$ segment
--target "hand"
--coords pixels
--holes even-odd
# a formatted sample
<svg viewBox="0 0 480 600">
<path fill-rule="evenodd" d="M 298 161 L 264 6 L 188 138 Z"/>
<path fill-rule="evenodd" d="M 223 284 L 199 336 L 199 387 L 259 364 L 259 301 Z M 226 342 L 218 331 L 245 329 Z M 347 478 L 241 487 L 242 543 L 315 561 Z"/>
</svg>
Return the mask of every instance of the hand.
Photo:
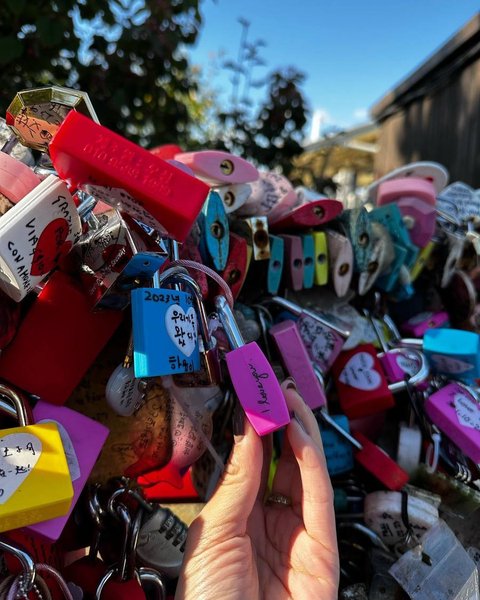
<svg viewBox="0 0 480 600">
<path fill-rule="evenodd" d="M 292 380 L 288 378 L 282 386 L 289 409 L 294 416 L 286 429 L 283 448 L 271 491 L 291 498 L 291 506 L 264 503 L 271 453 L 271 436 L 259 437 L 245 418 L 245 436 L 237 437 L 222 479 L 215 493 L 189 529 L 183 569 L 177 587 L 176 600 L 308 600 L 312 599 L 333 600 L 337 598 L 339 571 L 332 489 L 327 470 L 319 430 L 315 418 L 298 393 Z"/>
</svg>

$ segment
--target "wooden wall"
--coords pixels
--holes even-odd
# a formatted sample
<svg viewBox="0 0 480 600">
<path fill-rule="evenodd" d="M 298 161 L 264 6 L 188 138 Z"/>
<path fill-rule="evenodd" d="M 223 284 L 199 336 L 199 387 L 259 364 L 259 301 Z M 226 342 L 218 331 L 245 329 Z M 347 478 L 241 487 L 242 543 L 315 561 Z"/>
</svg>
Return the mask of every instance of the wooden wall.
<svg viewBox="0 0 480 600">
<path fill-rule="evenodd" d="M 433 160 L 444 164 L 450 172 L 450 181 L 461 180 L 476 188 L 480 188 L 480 55 L 472 60 L 466 62 L 445 76 L 445 71 L 440 80 L 436 81 L 435 72 L 430 73 L 408 91 L 410 99 L 391 110 L 384 105 L 384 112 L 379 117 L 380 125 L 379 150 L 375 162 L 376 175 L 381 176 L 394 168 L 409 162 L 420 160 Z"/>
</svg>

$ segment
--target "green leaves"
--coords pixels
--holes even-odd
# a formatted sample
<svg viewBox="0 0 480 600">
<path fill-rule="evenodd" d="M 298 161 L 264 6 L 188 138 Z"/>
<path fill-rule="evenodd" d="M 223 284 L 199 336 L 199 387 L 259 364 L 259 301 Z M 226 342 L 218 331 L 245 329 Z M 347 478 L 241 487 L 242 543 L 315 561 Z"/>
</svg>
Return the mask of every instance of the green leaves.
<svg viewBox="0 0 480 600">
<path fill-rule="evenodd" d="M 18 60 L 22 56 L 23 52 L 23 46 L 20 40 L 15 37 L 4 37 L 0 38 L 0 65 L 4 65 Z"/>
</svg>

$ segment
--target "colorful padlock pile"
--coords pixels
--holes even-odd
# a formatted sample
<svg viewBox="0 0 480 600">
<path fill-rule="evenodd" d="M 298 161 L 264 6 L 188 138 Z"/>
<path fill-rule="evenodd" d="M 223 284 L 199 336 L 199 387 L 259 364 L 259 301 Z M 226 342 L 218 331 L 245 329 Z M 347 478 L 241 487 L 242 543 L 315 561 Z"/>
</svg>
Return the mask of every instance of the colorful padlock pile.
<svg viewBox="0 0 480 600">
<path fill-rule="evenodd" d="M 232 447 L 232 413 L 240 406 L 259 435 L 273 434 L 278 442 L 290 417 L 279 382 L 290 375 L 318 420 L 335 495 L 343 598 L 458 598 L 465 587 L 480 594 L 476 564 L 480 556 L 480 531 L 475 514 L 480 504 L 480 318 L 480 193 L 461 181 L 448 184 L 448 172 L 438 163 L 421 162 L 403 166 L 373 183 L 352 209 L 307 188 L 294 188 L 287 178 L 223 151 L 191 151 L 170 145 L 147 150 L 100 125 L 86 93 L 53 87 L 18 92 L 1 126 L 0 187 L 2 214 L 0 218 L 0 557 L 0 598 L 7 597 L 166 598 L 175 591 L 188 528 L 164 503 L 209 500 Z M 445 577 L 449 577 L 449 596 L 444 596 Z"/>
</svg>

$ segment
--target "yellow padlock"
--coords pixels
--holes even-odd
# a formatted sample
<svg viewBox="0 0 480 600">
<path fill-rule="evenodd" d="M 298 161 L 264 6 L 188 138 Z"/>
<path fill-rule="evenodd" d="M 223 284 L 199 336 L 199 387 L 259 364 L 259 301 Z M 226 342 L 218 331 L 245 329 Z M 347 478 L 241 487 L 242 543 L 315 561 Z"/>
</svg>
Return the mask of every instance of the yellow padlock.
<svg viewBox="0 0 480 600">
<path fill-rule="evenodd" d="M 67 514 L 73 497 L 73 489 L 68 466 L 61 438 L 56 424 L 52 423 L 37 425 L 32 425 L 28 407 L 20 395 L 5 385 L 0 384 L 1 405 L 5 406 L 4 399 L 14 406 L 20 427 L 0 429 L 0 532 L 25 526 Z"/>
<path fill-rule="evenodd" d="M 329 269 L 328 268 L 328 248 L 326 235 L 324 231 L 314 231 L 312 234 L 314 242 L 315 264 L 314 284 L 319 286 L 324 285 L 328 282 Z"/>
</svg>

